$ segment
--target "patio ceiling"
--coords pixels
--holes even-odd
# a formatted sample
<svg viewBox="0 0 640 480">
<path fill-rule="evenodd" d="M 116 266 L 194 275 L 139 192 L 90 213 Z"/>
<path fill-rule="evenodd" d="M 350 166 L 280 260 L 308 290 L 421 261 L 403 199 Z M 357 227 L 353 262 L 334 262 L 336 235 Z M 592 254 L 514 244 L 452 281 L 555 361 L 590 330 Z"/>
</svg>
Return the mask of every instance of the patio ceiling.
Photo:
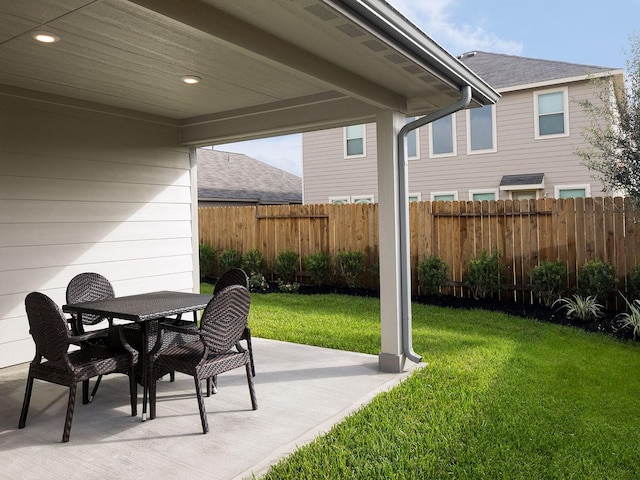
<svg viewBox="0 0 640 480">
<path fill-rule="evenodd" d="M 461 84 L 473 86 L 473 104 L 494 103 L 498 94 L 388 5 L 380 0 L 273 0 L 269 1 L 233 0 L 0 0 L 0 94 L 20 96 L 143 117 L 181 127 L 182 143 L 190 145 L 207 144 L 297 132 L 372 120 L 380 110 L 393 110 L 412 115 L 429 113 L 459 100 Z M 37 43 L 30 34 L 35 30 L 47 30 L 60 36 L 60 42 L 48 45 Z M 198 85 L 186 85 L 179 80 L 185 75 L 195 75 L 203 79 Z"/>
</svg>

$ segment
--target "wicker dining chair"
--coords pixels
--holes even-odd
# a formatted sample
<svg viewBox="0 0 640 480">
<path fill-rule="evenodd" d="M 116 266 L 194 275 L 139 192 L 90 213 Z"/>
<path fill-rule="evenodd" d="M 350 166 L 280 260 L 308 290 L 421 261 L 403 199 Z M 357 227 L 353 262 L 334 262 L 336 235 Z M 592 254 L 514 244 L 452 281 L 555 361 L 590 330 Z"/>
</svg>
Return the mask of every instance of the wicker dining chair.
<svg viewBox="0 0 640 480">
<path fill-rule="evenodd" d="M 115 297 L 114 288 L 108 279 L 100 274 L 91 272 L 77 274 L 69 283 L 66 290 L 66 300 L 67 304 L 71 304 L 104 299 Z M 91 314 L 83 314 L 81 323 L 77 320 L 77 314 L 73 314 L 70 320 L 72 329 L 75 335 L 81 335 L 85 333 L 84 326 L 89 325 L 93 326 L 105 321 L 107 321 L 110 328 L 113 323 L 113 319 Z M 90 403 L 95 396 L 102 378 L 99 374 L 90 395 L 88 393 L 88 380 L 83 386 L 83 403 Z M 91 340 L 91 343 L 106 344 L 108 335 L 108 328 L 105 328 Z M 82 346 L 86 346 L 86 341 Z"/>
<path fill-rule="evenodd" d="M 249 278 L 245 271 L 239 268 L 231 268 L 223 273 L 217 281 L 214 287 L 214 295 L 228 286 L 233 285 L 239 285 L 243 286 L 249 291 Z M 247 349 L 249 352 L 252 376 L 255 376 L 255 370 L 250 328 L 249 328 L 247 324 L 240 339 L 246 341 L 247 345 Z M 237 344 L 239 349 L 243 348 L 241 344 Z"/>
<path fill-rule="evenodd" d="M 62 441 L 69 442 L 71 427 L 74 409 L 77 384 L 96 376 L 114 373 L 123 373 L 129 376 L 131 411 L 132 416 L 137 415 L 137 385 L 135 381 L 134 369 L 137 359 L 137 354 L 124 340 L 119 327 L 110 331 L 115 342 L 116 336 L 120 344 L 120 348 L 89 343 L 96 335 L 95 331 L 73 336 L 64 315 L 56 303 L 47 296 L 38 292 L 31 292 L 24 300 L 31 334 L 36 346 L 36 354 L 29 367 L 26 389 L 18 428 L 25 428 L 34 380 L 37 379 L 69 387 L 69 394 Z M 87 342 L 84 348 L 69 352 L 69 346 L 80 342 Z"/>
<path fill-rule="evenodd" d="M 193 376 L 203 432 L 208 433 L 209 427 L 201 387 L 201 381 L 212 378 L 226 371 L 245 366 L 252 406 L 253 410 L 258 409 L 250 367 L 250 359 L 248 351 L 234 349 L 247 324 L 250 304 L 249 290 L 239 285 L 231 285 L 218 292 L 209 303 L 203 312 L 198 333 L 198 340 L 161 350 L 152 369 L 173 370 Z M 151 374 L 150 407 L 151 418 L 155 418 L 156 406 L 156 375 Z M 168 324 L 162 327 L 168 330 L 183 328 Z"/>
</svg>

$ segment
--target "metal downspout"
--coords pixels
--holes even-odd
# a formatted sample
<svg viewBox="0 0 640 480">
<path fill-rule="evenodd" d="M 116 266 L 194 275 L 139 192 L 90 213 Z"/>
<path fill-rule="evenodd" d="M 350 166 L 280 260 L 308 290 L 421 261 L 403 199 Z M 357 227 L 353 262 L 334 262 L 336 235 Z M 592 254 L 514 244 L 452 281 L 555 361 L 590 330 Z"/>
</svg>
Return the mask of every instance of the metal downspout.
<svg viewBox="0 0 640 480">
<path fill-rule="evenodd" d="M 397 136 L 398 150 L 398 176 L 399 186 L 398 190 L 399 218 L 400 271 L 400 291 L 402 342 L 404 354 L 411 361 L 418 363 L 422 361 L 422 357 L 415 353 L 412 346 L 411 296 L 410 249 L 409 228 L 408 175 L 407 152 L 407 137 L 409 132 L 467 107 L 471 101 L 472 89 L 468 85 L 461 88 L 462 97 L 458 102 L 407 124 L 401 129 Z"/>
</svg>

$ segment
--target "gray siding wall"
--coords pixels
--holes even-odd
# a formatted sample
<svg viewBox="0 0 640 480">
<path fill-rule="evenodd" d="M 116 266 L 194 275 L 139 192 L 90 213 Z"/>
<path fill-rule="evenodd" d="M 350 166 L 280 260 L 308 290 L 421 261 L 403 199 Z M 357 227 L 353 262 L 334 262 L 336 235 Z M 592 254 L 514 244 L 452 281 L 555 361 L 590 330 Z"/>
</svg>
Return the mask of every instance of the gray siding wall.
<svg viewBox="0 0 640 480">
<path fill-rule="evenodd" d="M 112 280 L 117 296 L 163 289 L 190 291 L 199 288 L 194 283 L 192 224 L 197 225 L 192 212 L 192 178 L 188 149 L 179 146 L 177 128 L 139 120 L 0 95 L 0 367 L 31 360 L 34 352 L 24 308 L 24 297 L 31 291 L 40 291 L 50 296 L 60 305 L 64 304 L 66 284 L 78 273 L 89 271 L 99 272 Z"/>
<path fill-rule="evenodd" d="M 457 190 L 460 201 L 469 199 L 469 190 L 486 189 L 497 189 L 503 175 L 533 173 L 545 173 L 545 195 L 554 197 L 554 185 L 577 184 L 591 184 L 591 196 L 602 196 L 602 185 L 591 177 L 592 173 L 581 164 L 574 150 L 585 145 L 581 133 L 589 121 L 575 101 L 590 95 L 590 86 L 586 81 L 568 84 L 570 132 L 569 137 L 535 140 L 534 135 L 534 92 L 545 88 L 505 92 L 496 107 L 497 152 L 467 155 L 467 115 L 465 111 L 456 113 L 457 157 L 429 158 L 429 130 L 426 126 L 419 130 L 420 159 L 409 160 L 409 193 L 421 193 L 423 200 L 429 200 L 431 192 Z M 367 129 L 367 157 L 362 159 L 343 159 L 343 132 L 341 128 L 303 134 L 304 203 L 326 203 L 330 196 L 353 195 L 369 193 L 377 194 L 375 134 L 375 124 L 368 124 Z M 500 199 L 509 198 L 508 192 L 500 192 Z"/>
</svg>

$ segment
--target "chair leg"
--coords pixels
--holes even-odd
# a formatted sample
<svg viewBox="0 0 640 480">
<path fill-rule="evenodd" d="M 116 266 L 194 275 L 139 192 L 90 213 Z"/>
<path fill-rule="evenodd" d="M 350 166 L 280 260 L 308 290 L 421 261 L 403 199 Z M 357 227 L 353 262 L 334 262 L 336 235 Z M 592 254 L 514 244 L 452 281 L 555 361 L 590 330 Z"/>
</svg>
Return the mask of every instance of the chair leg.
<svg viewBox="0 0 640 480">
<path fill-rule="evenodd" d="M 200 380 L 197 376 L 194 376 L 195 385 L 198 404 L 200 415 L 203 432 L 205 435 L 209 430 L 208 421 L 201 389 Z"/>
<path fill-rule="evenodd" d="M 253 381 L 253 377 L 251 373 L 251 369 L 249 364 L 246 364 L 246 370 L 247 378 L 249 389 L 251 400 L 252 408 L 253 410 L 257 410 L 258 406 Z"/>
<path fill-rule="evenodd" d="M 96 382 L 90 394 L 88 399 L 88 403 L 91 403 L 96 394 L 102 378 L 102 375 L 99 375 L 96 380 Z"/>
<path fill-rule="evenodd" d="M 68 442 L 69 440 L 72 423 L 72 421 L 75 405 L 75 398 L 77 385 L 76 383 L 72 383 L 69 388 L 69 395 L 67 411 L 65 421 L 62 442 Z"/>
<path fill-rule="evenodd" d="M 217 375 L 206 379 L 206 393 L 207 397 L 209 397 L 213 394 L 217 394 Z"/>
<path fill-rule="evenodd" d="M 89 379 L 82 381 L 82 403 L 85 405 L 89 403 L 90 403 L 89 392 L 89 383 L 90 383 Z"/>
<path fill-rule="evenodd" d="M 129 375 L 130 391 L 131 412 L 131 416 L 137 416 L 137 383 L 135 375 L 135 366 L 132 366 L 128 374 Z"/>
<path fill-rule="evenodd" d="M 19 423 L 19 429 L 25 428 L 27 415 L 30 403 L 30 401 L 34 380 L 34 378 L 29 374 L 27 381 L 26 389 L 20 418 Z"/>
<path fill-rule="evenodd" d="M 152 366 L 149 374 L 147 383 L 149 391 L 149 415 L 150 419 L 156 419 L 156 409 L 157 387 L 157 379 Z"/>
<path fill-rule="evenodd" d="M 249 330 L 247 327 L 246 332 L 247 349 L 250 357 L 250 361 L 252 376 L 256 377 L 255 376 L 255 370 L 253 352 L 252 348 L 251 335 Z"/>
</svg>

